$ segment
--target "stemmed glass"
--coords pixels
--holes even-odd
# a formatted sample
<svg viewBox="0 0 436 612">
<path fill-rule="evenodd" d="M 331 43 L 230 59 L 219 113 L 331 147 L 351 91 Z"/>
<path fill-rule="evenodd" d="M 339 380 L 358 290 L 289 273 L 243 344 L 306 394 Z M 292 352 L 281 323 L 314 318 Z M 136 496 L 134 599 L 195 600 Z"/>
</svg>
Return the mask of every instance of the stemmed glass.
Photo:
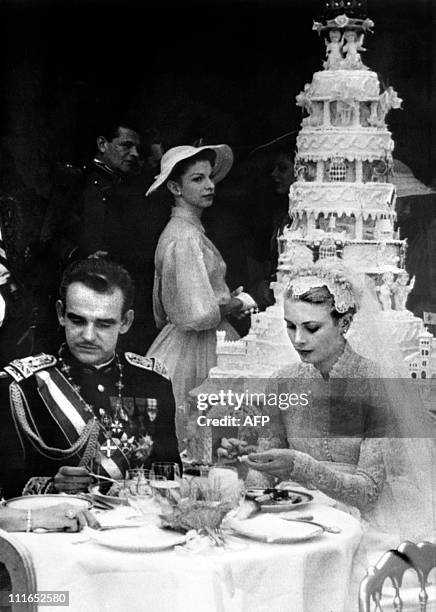
<svg viewBox="0 0 436 612">
<path fill-rule="evenodd" d="M 128 470 L 128 479 L 125 480 L 125 487 L 127 491 L 127 499 L 130 505 L 143 517 L 153 513 L 153 496 L 150 484 L 150 470 L 138 468 Z"/>
<path fill-rule="evenodd" d="M 150 485 L 155 495 L 155 499 L 160 503 L 165 500 L 167 504 L 173 505 L 180 501 L 180 495 L 181 479 L 179 467 L 177 463 L 169 462 L 153 462 L 150 472 Z"/>
<path fill-rule="evenodd" d="M 174 462 L 153 462 L 151 468 L 151 472 L 155 475 L 162 476 L 168 480 L 180 483 L 181 476 L 180 475 L 180 469 L 178 464 Z"/>
</svg>

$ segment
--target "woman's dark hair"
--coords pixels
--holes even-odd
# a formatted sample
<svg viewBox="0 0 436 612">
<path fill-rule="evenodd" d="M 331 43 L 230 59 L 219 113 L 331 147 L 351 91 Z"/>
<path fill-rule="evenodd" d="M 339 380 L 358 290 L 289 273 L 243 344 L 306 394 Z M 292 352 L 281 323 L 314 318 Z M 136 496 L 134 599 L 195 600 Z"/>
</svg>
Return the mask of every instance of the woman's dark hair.
<svg viewBox="0 0 436 612">
<path fill-rule="evenodd" d="M 92 258 L 74 262 L 67 267 L 63 274 L 59 292 L 61 300 L 65 309 L 67 288 L 74 282 L 79 282 L 98 293 L 104 294 L 113 293 L 116 288 L 120 289 L 123 295 L 123 302 L 122 315 L 132 308 L 134 299 L 134 283 L 128 272 L 120 265 L 107 259 L 101 258 Z"/>
<path fill-rule="evenodd" d="M 204 149 L 198 153 L 177 163 L 172 170 L 167 180 L 167 182 L 171 180 L 177 182 L 179 182 L 182 176 L 186 173 L 188 169 L 196 163 L 200 161 L 209 161 L 212 167 L 215 165 L 216 157 L 216 153 L 211 149 Z"/>
<path fill-rule="evenodd" d="M 356 308 L 354 307 L 349 308 L 345 313 L 338 312 L 335 307 L 334 302 L 334 298 L 327 287 L 324 285 L 319 287 L 313 287 L 304 293 L 298 296 L 293 295 L 292 291 L 288 294 L 292 299 L 301 301 L 312 304 L 326 305 L 330 307 L 330 313 L 333 319 L 337 322 L 346 314 L 354 315 L 356 312 Z"/>
</svg>

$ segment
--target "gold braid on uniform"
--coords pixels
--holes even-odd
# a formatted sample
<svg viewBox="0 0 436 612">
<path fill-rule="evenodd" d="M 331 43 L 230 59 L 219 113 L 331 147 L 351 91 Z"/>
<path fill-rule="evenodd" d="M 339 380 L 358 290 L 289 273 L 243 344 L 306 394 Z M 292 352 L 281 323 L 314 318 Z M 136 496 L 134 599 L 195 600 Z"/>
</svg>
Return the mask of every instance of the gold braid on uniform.
<svg viewBox="0 0 436 612">
<path fill-rule="evenodd" d="M 99 423 L 96 419 L 91 419 L 91 422 L 97 424 L 97 426 L 91 428 L 87 442 L 85 450 L 79 463 L 79 466 L 89 468 L 96 457 L 99 446 L 99 433 L 101 425 Z"/>
<path fill-rule="evenodd" d="M 10 386 L 10 402 L 13 409 L 13 415 L 14 421 L 18 423 L 23 431 L 28 437 L 33 446 L 43 455 L 49 459 L 68 458 L 76 454 L 87 444 L 85 452 L 88 461 L 92 451 L 96 445 L 96 440 L 100 426 L 97 419 L 95 417 L 87 422 L 82 432 L 76 442 L 67 449 L 60 449 L 47 446 L 38 434 L 34 432 L 29 424 L 26 414 L 26 407 L 29 412 L 26 399 L 19 385 L 14 381 Z"/>
</svg>

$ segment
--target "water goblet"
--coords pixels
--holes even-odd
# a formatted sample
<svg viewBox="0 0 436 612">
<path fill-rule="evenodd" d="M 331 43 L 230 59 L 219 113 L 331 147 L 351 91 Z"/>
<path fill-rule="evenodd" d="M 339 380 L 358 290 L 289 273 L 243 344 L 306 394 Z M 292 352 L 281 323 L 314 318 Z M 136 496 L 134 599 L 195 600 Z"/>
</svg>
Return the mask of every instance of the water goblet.
<svg viewBox="0 0 436 612">
<path fill-rule="evenodd" d="M 162 476 L 168 480 L 175 481 L 180 481 L 180 469 L 178 464 L 174 462 L 153 462 L 151 467 L 151 471 L 156 475 Z"/>
<path fill-rule="evenodd" d="M 150 479 L 150 471 L 142 468 L 135 468 L 127 471 L 128 478 L 125 481 L 125 487 L 128 501 L 130 506 L 131 506 L 143 517 L 153 513 L 153 497 L 152 490 L 149 483 Z"/>
<path fill-rule="evenodd" d="M 150 479 L 150 486 L 152 490 L 155 501 L 162 507 L 166 508 L 174 506 L 178 504 L 180 500 L 180 481 L 174 480 L 169 480 L 164 476 L 159 474 L 155 474 L 153 470 L 151 470 Z"/>
</svg>

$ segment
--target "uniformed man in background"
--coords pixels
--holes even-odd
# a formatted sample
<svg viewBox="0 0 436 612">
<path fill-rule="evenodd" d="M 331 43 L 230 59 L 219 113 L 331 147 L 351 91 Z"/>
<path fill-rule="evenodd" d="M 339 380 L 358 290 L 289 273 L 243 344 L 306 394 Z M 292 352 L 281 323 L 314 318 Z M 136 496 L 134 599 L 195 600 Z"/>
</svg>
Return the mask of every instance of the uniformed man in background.
<svg viewBox="0 0 436 612">
<path fill-rule="evenodd" d="M 126 268 L 135 282 L 135 319 L 132 332 L 126 339 L 125 348 L 144 354 L 157 334 L 152 309 L 152 293 L 154 277 L 154 253 L 159 236 L 169 218 L 170 209 L 160 201 L 144 197 L 148 187 L 153 180 L 145 162 L 141 138 L 138 128 L 127 118 L 100 126 L 96 140 L 96 151 L 93 160 L 81 169 L 70 166 L 61 166 L 56 174 L 51 196 L 41 234 L 41 244 L 52 250 L 62 269 L 71 261 L 94 254 L 105 253 Z"/>
</svg>

